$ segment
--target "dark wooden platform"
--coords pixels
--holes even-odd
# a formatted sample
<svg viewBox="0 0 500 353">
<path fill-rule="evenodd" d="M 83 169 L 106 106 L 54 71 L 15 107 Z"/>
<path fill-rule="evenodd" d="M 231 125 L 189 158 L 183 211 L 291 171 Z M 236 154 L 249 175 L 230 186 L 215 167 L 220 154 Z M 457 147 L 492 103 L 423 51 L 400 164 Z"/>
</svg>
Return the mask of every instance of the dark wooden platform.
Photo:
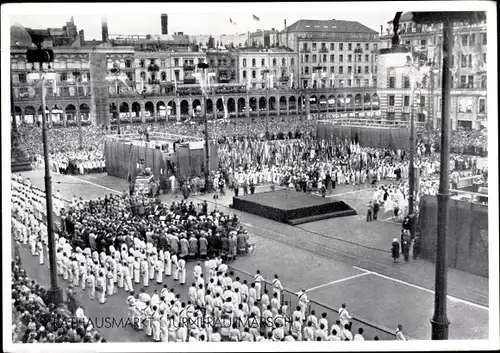
<svg viewBox="0 0 500 353">
<path fill-rule="evenodd" d="M 30 171 L 33 169 L 30 161 L 24 161 L 22 162 L 17 162 L 11 163 L 11 172 L 13 173 L 25 171 Z"/>
<path fill-rule="evenodd" d="M 325 198 L 318 196 L 299 192 L 289 189 L 266 192 L 251 195 L 244 195 L 233 198 L 233 208 L 241 211 L 250 213 L 281 222 L 294 225 L 330 218 L 347 216 L 356 214 L 356 211 L 344 202 L 330 198 Z"/>
</svg>

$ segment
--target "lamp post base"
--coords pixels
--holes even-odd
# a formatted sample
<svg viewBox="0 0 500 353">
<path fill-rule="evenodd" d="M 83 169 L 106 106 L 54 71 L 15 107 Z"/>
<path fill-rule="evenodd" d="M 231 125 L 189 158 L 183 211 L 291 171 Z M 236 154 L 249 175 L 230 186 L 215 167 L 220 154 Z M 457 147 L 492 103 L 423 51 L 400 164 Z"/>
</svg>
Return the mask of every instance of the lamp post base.
<svg viewBox="0 0 500 353">
<path fill-rule="evenodd" d="M 432 334 L 431 340 L 448 340 L 448 334 L 449 322 L 446 318 L 442 320 L 444 322 L 439 322 L 432 319 L 431 318 Z"/>
<path fill-rule="evenodd" d="M 54 304 L 57 306 L 59 306 L 64 303 L 63 302 L 64 297 L 63 296 L 63 291 L 62 289 L 58 287 L 59 288 L 52 288 L 48 289 L 49 302 Z"/>
</svg>

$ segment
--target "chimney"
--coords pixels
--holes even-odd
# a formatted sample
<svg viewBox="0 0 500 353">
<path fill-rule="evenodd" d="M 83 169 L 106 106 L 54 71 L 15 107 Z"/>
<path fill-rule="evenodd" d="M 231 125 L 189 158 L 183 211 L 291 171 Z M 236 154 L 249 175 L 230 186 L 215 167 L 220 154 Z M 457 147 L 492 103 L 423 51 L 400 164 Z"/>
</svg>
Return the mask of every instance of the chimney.
<svg viewBox="0 0 500 353">
<path fill-rule="evenodd" d="M 285 47 L 288 47 L 288 38 L 287 23 L 286 19 L 284 20 L 285 32 Z"/>
<path fill-rule="evenodd" d="M 168 15 L 166 14 L 161 14 L 161 34 L 163 35 L 167 35 L 168 33 Z"/>
<path fill-rule="evenodd" d="M 109 40 L 109 36 L 108 29 L 107 19 L 103 17 L 102 20 L 102 40 L 103 42 L 107 42 Z"/>
<path fill-rule="evenodd" d="M 82 46 L 83 47 L 85 43 L 84 36 L 84 31 L 83 29 L 79 31 L 80 42 L 80 46 Z"/>
</svg>

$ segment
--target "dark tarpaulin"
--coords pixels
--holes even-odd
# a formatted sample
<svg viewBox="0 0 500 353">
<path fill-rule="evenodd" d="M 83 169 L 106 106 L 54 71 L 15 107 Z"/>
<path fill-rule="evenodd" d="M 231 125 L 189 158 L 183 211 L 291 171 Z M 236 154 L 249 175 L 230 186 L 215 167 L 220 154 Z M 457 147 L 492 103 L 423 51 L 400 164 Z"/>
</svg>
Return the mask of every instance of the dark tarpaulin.
<svg viewBox="0 0 500 353">
<path fill-rule="evenodd" d="M 104 154 L 108 176 L 110 175 L 129 180 L 129 178 L 135 179 L 137 172 L 137 164 L 142 158 L 146 168 L 151 168 L 151 172 L 156 176 L 160 177 L 162 169 L 165 176 L 168 173 L 167 168 L 167 160 L 170 159 L 172 163 L 176 164 L 179 171 L 184 177 L 193 176 L 199 176 L 203 175 L 205 160 L 205 149 L 190 151 L 189 146 L 185 146 L 177 145 L 176 152 L 168 156 L 159 149 L 132 145 L 127 143 L 112 141 L 105 141 Z M 216 144 L 211 144 L 210 158 L 209 163 L 212 170 L 218 170 L 218 157 Z"/>
<path fill-rule="evenodd" d="M 335 140 L 345 141 L 346 137 L 349 142 L 357 140 L 358 138 L 359 145 L 365 147 L 386 148 L 409 149 L 409 132 L 407 128 L 384 128 L 355 126 L 338 126 L 330 124 L 318 123 L 317 130 L 318 136 L 323 139 L 337 141 Z"/>
<path fill-rule="evenodd" d="M 189 177 L 190 173 L 190 153 L 189 146 L 185 145 L 187 146 L 178 145 L 177 147 L 178 165 L 180 175 L 186 178 Z"/>
<path fill-rule="evenodd" d="M 447 235 L 447 250 L 448 264 L 450 267 L 487 277 L 488 275 L 488 206 L 470 203 L 471 202 L 456 200 L 450 200 L 449 209 L 449 229 Z M 436 253 L 437 227 L 437 197 L 426 195 L 420 201 L 418 225 L 418 229 L 421 237 L 421 256 L 434 262 Z"/>
<path fill-rule="evenodd" d="M 137 146 L 130 145 L 129 147 L 129 151 L 128 155 L 129 159 L 128 170 L 129 177 L 128 180 L 136 181 L 135 180 L 137 176 L 137 164 L 139 159 Z M 125 157 L 126 153 L 125 148 L 123 147 L 127 147 L 123 144 L 119 144 L 122 146 L 120 146 L 123 152 L 123 157 Z"/>
<path fill-rule="evenodd" d="M 210 168 L 211 171 L 218 170 L 218 153 L 217 144 L 211 143 L 210 144 L 210 148 L 209 152 L 210 152 L 209 156 L 210 156 L 209 162 Z"/>
<path fill-rule="evenodd" d="M 193 175 L 191 176 L 201 175 L 205 168 L 204 167 L 205 160 L 204 153 L 204 149 L 193 149 L 191 150 L 190 151 L 190 168 L 191 166 L 190 175 Z"/>
</svg>

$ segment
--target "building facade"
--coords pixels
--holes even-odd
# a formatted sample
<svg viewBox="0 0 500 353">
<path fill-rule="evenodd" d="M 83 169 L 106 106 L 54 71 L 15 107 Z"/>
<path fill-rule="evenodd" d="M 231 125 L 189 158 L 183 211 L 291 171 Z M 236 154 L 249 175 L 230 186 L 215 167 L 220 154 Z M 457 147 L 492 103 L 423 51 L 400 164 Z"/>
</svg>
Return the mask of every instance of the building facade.
<svg viewBox="0 0 500 353">
<path fill-rule="evenodd" d="M 328 20 L 324 21 L 314 20 L 300 20 L 282 30 L 279 35 L 279 40 L 294 50 L 299 54 L 299 67 L 298 74 L 300 78 L 299 84 L 301 88 L 319 87 L 323 88 L 362 87 L 371 87 L 376 85 L 376 59 L 379 41 L 377 32 L 357 22 L 350 21 Z"/>
<path fill-rule="evenodd" d="M 334 91 L 324 85 L 301 87 L 299 52 L 284 47 L 261 50 L 254 48 L 228 48 L 220 50 L 193 51 L 190 45 L 181 50 L 177 44 L 169 48 L 168 42 L 155 41 L 154 35 L 147 39 L 135 38 L 110 39 L 102 42 L 80 40 L 81 47 L 52 45 L 48 40 L 44 45 L 53 49 L 55 60 L 50 69 L 56 76 L 55 84 L 46 83 L 46 109 L 50 123 L 75 125 L 79 114 L 84 122 L 100 125 L 115 124 L 119 118 L 122 122 L 146 122 L 172 120 L 181 120 L 200 114 L 223 117 L 226 108 L 230 117 L 250 117 L 297 114 L 321 114 L 321 118 L 340 116 L 372 116 L 379 111 L 378 97 L 373 87 L 337 87 Z M 13 107 L 17 121 L 33 122 L 41 120 L 40 81 L 27 75 L 33 71 L 31 65 L 26 62 L 26 48 L 19 48 L 11 38 L 11 55 Z M 197 64 L 205 62 L 209 64 L 209 72 L 216 73 L 210 88 L 209 97 L 205 100 L 194 76 Z M 80 72 L 78 81 L 72 74 L 76 71 Z M 35 63 L 33 72 L 39 72 Z M 17 34 L 30 37 L 26 33 Z M 132 46 L 117 45 L 126 43 Z"/>
<path fill-rule="evenodd" d="M 83 121 L 90 121 L 95 124 L 107 124 L 109 120 L 107 109 L 107 97 L 113 89 L 105 77 L 109 75 L 112 63 L 119 62 L 124 66 L 126 61 L 133 62 L 134 53 L 132 48 L 109 47 L 105 48 L 67 48 L 57 47 L 53 49 L 55 58 L 50 70 L 55 74 L 55 83 L 46 82 L 46 109 L 49 113 L 48 118 L 51 122 L 76 123 L 77 114 L 80 114 Z M 20 49 L 11 49 L 11 75 L 15 114 L 17 118 L 27 122 L 41 121 L 41 93 L 40 80 L 32 77 L 28 74 L 40 72 L 39 64 L 32 65 L 27 63 L 26 50 Z M 75 78 L 74 72 L 79 72 L 79 79 Z M 45 64 L 44 70 L 49 70 Z"/>
<path fill-rule="evenodd" d="M 249 48 L 243 48 L 238 50 L 239 54 L 239 82 L 253 89 L 258 89 L 273 88 L 282 89 L 297 88 L 299 80 L 298 74 L 298 54 L 290 49 L 280 48 L 263 49 Z"/>
<path fill-rule="evenodd" d="M 238 52 L 234 49 L 226 49 L 222 50 L 212 49 L 207 49 L 206 54 L 206 62 L 209 66 L 208 71 L 215 74 L 214 82 L 217 83 L 232 83 L 230 84 L 238 83 L 238 67 L 239 63 L 238 58 Z"/>
<path fill-rule="evenodd" d="M 377 89 L 380 96 L 381 111 L 382 115 L 392 119 L 408 119 L 412 109 L 420 121 L 425 121 L 429 127 L 435 128 L 440 126 L 441 113 L 442 43 L 442 25 L 423 25 L 412 22 L 412 16 L 409 12 L 402 15 L 400 22 L 400 46 L 406 49 L 415 63 L 431 66 L 428 76 L 424 74 L 412 100 L 408 79 L 401 70 L 396 69 L 386 64 L 385 60 L 379 61 L 379 77 Z M 451 114 L 451 127 L 454 131 L 459 127 L 477 129 L 487 125 L 487 42 L 486 23 L 480 23 L 471 25 L 456 22 L 453 27 L 454 35 L 452 62 Z M 390 48 L 392 35 L 388 34 L 381 38 L 382 48 Z"/>
</svg>

